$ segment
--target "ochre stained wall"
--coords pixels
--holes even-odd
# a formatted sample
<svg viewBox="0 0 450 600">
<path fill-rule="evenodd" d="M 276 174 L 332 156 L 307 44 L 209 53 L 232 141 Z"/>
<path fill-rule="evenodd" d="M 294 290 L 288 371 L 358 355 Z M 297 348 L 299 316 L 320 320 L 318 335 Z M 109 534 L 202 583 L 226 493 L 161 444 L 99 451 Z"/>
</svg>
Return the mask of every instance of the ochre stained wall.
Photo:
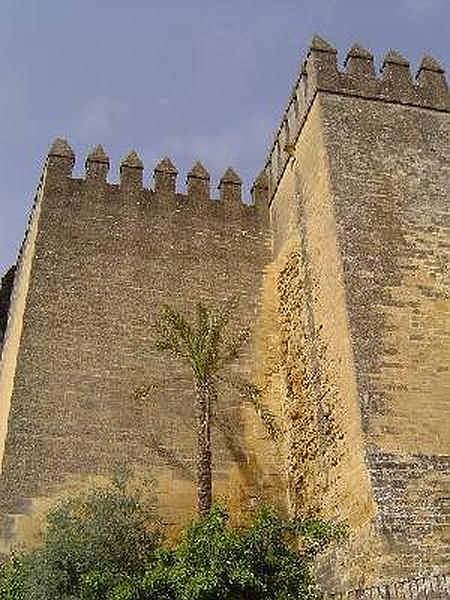
<svg viewBox="0 0 450 600">
<path fill-rule="evenodd" d="M 450 225 L 448 202 L 450 191 L 450 168 L 449 163 L 450 125 L 448 114 L 428 109 L 325 95 L 320 100 L 323 114 L 325 145 L 328 152 L 340 251 L 342 255 L 347 303 L 352 337 L 369 471 L 378 506 L 378 522 L 386 543 L 386 551 L 398 554 L 398 561 L 386 566 L 388 576 L 406 568 L 412 574 L 432 565 L 448 568 L 445 500 L 450 491 L 448 476 L 450 427 L 450 348 L 449 251 Z"/>
<path fill-rule="evenodd" d="M 365 463 L 364 444 L 358 400 L 356 375 L 351 343 L 342 266 L 337 240 L 327 151 L 323 138 L 322 110 L 318 100 L 312 106 L 297 143 L 294 156 L 290 159 L 272 202 L 270 210 L 274 239 L 280 326 L 280 368 L 284 382 L 284 392 L 280 401 L 285 405 L 285 422 L 288 433 L 285 451 L 290 475 L 289 488 L 292 510 L 298 514 L 318 511 L 324 516 L 348 521 L 352 534 L 350 542 L 352 567 L 347 566 L 345 553 L 337 559 L 350 578 L 359 564 L 364 566 L 360 571 L 370 576 L 378 557 L 377 544 L 367 544 L 371 531 L 375 508 Z"/>
<path fill-rule="evenodd" d="M 351 533 L 349 545 L 321 562 L 320 569 L 325 585 L 334 591 L 448 568 L 448 513 L 445 504 L 449 494 L 449 300 L 449 154 L 450 104 L 445 75 L 435 59 L 423 58 L 414 84 L 407 61 L 396 52 L 386 53 L 381 76 L 375 73 L 372 54 L 356 45 L 348 52 L 343 72 L 338 69 L 335 49 L 319 38 L 315 38 L 278 130 L 266 167 L 270 182 L 270 210 L 278 285 L 281 372 L 284 376 L 280 403 L 286 405 L 286 426 L 293 431 L 286 453 L 290 477 L 290 498 L 294 511 L 317 509 L 325 515 L 347 518 Z"/>
<path fill-rule="evenodd" d="M 74 481 L 106 473 L 123 464 L 156 477 L 163 517 L 173 523 L 182 523 L 195 512 L 195 433 L 193 417 L 193 386 L 190 374 L 178 361 L 155 351 L 155 321 L 165 303 L 192 315 L 198 300 L 215 306 L 234 295 L 239 296 L 238 313 L 231 318 L 231 329 L 237 332 L 242 326 L 254 327 L 258 315 L 263 267 L 267 262 L 269 250 L 266 212 L 241 203 L 239 182 L 222 181 L 220 203 L 202 195 L 210 180 L 189 181 L 189 195 L 175 194 L 175 177 L 173 173 L 156 172 L 156 193 L 137 185 L 132 169 L 120 185 L 107 184 L 104 158 L 88 166 L 93 174 L 84 180 L 70 178 L 72 158 L 51 155 L 22 260 L 27 279 L 20 275 L 16 286 L 14 307 L 2 372 L 2 432 L 8 422 L 1 476 L 1 511 L 12 516 L 26 513 Z M 248 466 L 241 396 L 234 388 L 225 385 L 214 408 L 213 440 L 215 495 L 234 495 L 236 473 L 245 465 L 247 496 L 259 497 L 259 477 Z M 244 347 L 231 373 L 248 374 L 251 369 L 251 342 Z M 133 399 L 134 391 L 142 385 L 151 388 L 145 401 Z M 20 530 L 17 517 L 11 525 Z"/>
</svg>

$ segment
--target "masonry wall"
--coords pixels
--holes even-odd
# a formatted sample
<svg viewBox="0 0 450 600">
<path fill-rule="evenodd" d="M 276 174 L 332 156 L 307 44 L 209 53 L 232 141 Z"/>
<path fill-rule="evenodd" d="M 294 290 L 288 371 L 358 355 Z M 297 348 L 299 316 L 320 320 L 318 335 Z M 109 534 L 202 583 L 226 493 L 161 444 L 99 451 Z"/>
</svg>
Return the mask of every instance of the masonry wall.
<svg viewBox="0 0 450 600">
<path fill-rule="evenodd" d="M 289 489 L 292 512 L 299 515 L 319 512 L 323 517 L 347 521 L 351 535 L 346 551 L 334 554 L 320 568 L 329 588 L 333 589 L 361 578 L 367 580 L 375 576 L 379 549 L 372 537 L 375 506 L 365 464 L 365 454 L 358 398 L 356 374 L 350 335 L 342 263 L 338 251 L 328 159 L 324 143 L 320 102 L 315 101 L 297 142 L 295 155 L 288 164 L 271 204 L 270 212 L 274 238 L 280 332 L 279 368 L 284 384 L 280 389 L 280 403 L 284 405 L 285 426 L 287 431 L 285 454 L 290 476 Z"/>
<path fill-rule="evenodd" d="M 450 583 L 448 575 L 442 574 L 419 578 L 404 579 L 386 584 L 382 584 L 368 588 L 353 589 L 343 593 L 334 593 L 325 596 L 326 599 L 345 600 L 343 599 L 374 600 L 441 600 L 450 596 Z"/>
<path fill-rule="evenodd" d="M 2 465 L 0 505 L 3 514 L 15 515 L 8 535 L 27 539 L 31 532 L 21 531 L 25 517 L 16 517 L 34 511 L 47 498 L 72 485 L 125 464 L 157 478 L 164 518 L 177 523 L 193 514 L 195 506 L 193 400 L 191 375 L 174 360 L 154 351 L 154 323 L 165 302 L 192 313 L 198 299 L 217 306 L 225 299 L 239 294 L 239 314 L 232 320 L 235 331 L 242 326 L 254 326 L 257 317 L 263 265 L 268 261 L 267 224 L 263 213 L 239 201 L 240 185 L 227 185 L 222 202 L 213 201 L 200 193 L 209 182 L 201 182 L 189 196 L 174 193 L 174 175 L 159 173 L 159 193 L 135 186 L 108 185 L 101 176 L 79 181 L 63 174 L 68 159 L 58 158 L 54 167 L 51 159 L 32 227 L 35 237 L 27 259 L 29 288 L 23 299 L 23 326 L 10 346 L 11 360 L 3 365 L 1 407 L 7 430 Z M 215 493 L 227 494 L 233 491 L 233 479 L 245 457 L 241 397 L 228 386 L 215 409 L 213 439 Z M 246 373 L 251 369 L 251 342 L 242 352 L 240 372 Z M 133 399 L 136 388 L 149 386 L 147 401 Z M 252 480 L 253 493 L 258 495 L 258 480 Z M 4 384 L 9 378 L 11 390 Z"/>
<path fill-rule="evenodd" d="M 449 303 L 450 225 L 448 202 L 450 191 L 449 149 L 450 145 L 450 120 L 449 113 L 361 99 L 325 95 L 321 98 L 325 143 L 329 158 L 339 247 L 342 255 L 347 304 L 357 373 L 358 393 L 367 452 L 367 463 L 378 508 L 378 525 L 383 535 L 386 551 L 398 557 L 384 566 L 386 576 L 395 576 L 400 569 L 409 574 L 429 571 L 432 567 L 449 568 L 448 514 L 449 473 L 450 365 Z"/>
<path fill-rule="evenodd" d="M 345 72 L 337 70 L 336 51 L 322 39 L 316 37 L 290 98 L 266 165 L 271 191 L 270 215 L 274 238 L 280 322 L 280 371 L 284 384 L 278 386 L 287 432 L 286 458 L 289 466 L 291 506 L 295 513 L 318 509 L 325 516 L 345 518 L 351 527 L 348 547 L 331 553 L 318 565 L 324 587 L 337 592 L 415 574 L 448 571 L 448 437 L 449 345 L 448 341 L 449 187 L 449 98 L 444 73 L 434 59 L 423 58 L 416 83 L 412 81 L 407 60 L 392 51 L 385 56 L 382 77 L 376 77 L 371 53 L 355 45 L 347 55 Z"/>
</svg>

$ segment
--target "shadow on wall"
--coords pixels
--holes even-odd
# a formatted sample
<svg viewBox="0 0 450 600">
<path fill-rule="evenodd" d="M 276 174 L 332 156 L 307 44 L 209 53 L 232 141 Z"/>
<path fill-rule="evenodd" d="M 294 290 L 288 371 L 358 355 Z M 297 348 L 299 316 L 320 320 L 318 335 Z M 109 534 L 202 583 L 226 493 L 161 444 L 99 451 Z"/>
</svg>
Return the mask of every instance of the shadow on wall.
<svg viewBox="0 0 450 600">
<path fill-rule="evenodd" d="M 1 280 L 0 293 L 0 355 L 3 344 L 3 341 L 7 325 L 9 309 L 13 286 L 16 267 L 14 264 L 7 271 Z"/>
</svg>

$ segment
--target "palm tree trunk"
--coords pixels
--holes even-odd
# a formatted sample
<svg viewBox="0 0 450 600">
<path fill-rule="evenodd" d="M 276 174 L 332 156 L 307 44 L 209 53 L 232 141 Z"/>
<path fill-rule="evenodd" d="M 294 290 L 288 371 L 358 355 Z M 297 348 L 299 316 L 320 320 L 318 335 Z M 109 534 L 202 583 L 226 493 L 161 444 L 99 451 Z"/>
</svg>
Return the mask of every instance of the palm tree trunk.
<svg viewBox="0 0 450 600">
<path fill-rule="evenodd" d="M 197 453 L 196 464 L 197 486 L 197 502 L 198 514 L 202 516 L 208 513 L 211 507 L 212 499 L 212 469 L 210 435 L 210 419 L 211 413 L 212 383 L 209 381 L 196 381 L 196 398 L 195 403 L 197 438 Z"/>
</svg>

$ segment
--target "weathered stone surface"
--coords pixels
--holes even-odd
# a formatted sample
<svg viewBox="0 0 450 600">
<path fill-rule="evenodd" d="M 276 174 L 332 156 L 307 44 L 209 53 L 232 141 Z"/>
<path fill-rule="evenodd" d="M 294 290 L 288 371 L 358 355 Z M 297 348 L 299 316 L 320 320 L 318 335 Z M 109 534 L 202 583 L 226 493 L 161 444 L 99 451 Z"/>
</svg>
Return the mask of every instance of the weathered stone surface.
<svg viewBox="0 0 450 600">
<path fill-rule="evenodd" d="M 449 567 L 447 530 L 449 515 L 444 503 L 449 491 L 448 425 L 450 414 L 448 399 L 450 350 L 447 332 L 449 328 L 448 272 L 450 239 L 449 199 L 450 117 L 447 92 L 439 81 L 428 81 L 441 94 L 416 103 L 412 86 L 401 73 L 388 84 L 398 86 L 395 92 L 361 79 L 361 93 L 351 94 L 346 74 L 337 82 L 319 82 L 300 127 L 293 158 L 283 167 L 269 159 L 268 168 L 272 175 L 270 210 L 279 290 L 280 332 L 280 371 L 286 382 L 279 396 L 285 407 L 289 429 L 287 453 L 291 503 L 295 511 L 313 509 L 347 518 L 354 533 L 346 552 L 339 552 L 321 565 L 323 576 L 331 589 L 354 587 L 435 570 L 446 571 Z M 388 62 L 408 73 L 407 61 L 390 53 Z"/>
<path fill-rule="evenodd" d="M 449 383 L 449 162 L 450 102 L 445 76 L 434 59 L 424 58 L 414 84 L 405 58 L 389 52 L 382 77 L 375 75 L 371 53 L 356 45 L 348 52 L 346 71 L 338 71 L 335 48 L 316 37 L 291 96 L 264 169 L 252 188 L 254 206 L 241 204 L 241 178 L 229 168 L 220 182 L 221 203 L 210 199 L 208 172 L 197 163 L 187 176 L 187 195 L 176 192 L 177 169 L 167 157 L 155 168 L 155 191 L 143 189 L 141 160 L 129 155 L 122 163 L 120 185 L 107 184 L 108 157 L 90 157 L 87 180 L 70 178 L 74 157 L 60 141 L 48 161 L 17 268 L 0 375 L 0 507 L 14 537 L 29 539 L 27 513 L 41 510 L 55 495 L 111 470 L 119 460 L 157 477 L 166 519 L 179 523 L 194 507 L 192 387 L 186 370 L 152 350 L 153 322 L 165 302 L 190 311 L 198 299 L 217 303 L 234 293 L 241 297 L 236 326 L 252 325 L 252 340 L 234 369 L 252 376 L 281 426 L 280 446 L 269 440 L 255 414 L 229 389 L 218 404 L 214 446 L 216 491 L 230 495 L 238 512 L 250 501 L 266 498 L 285 504 L 294 515 L 314 510 L 323 516 L 347 520 L 351 533 L 348 544 L 320 561 L 321 580 L 333 591 L 364 587 L 413 575 L 448 570 L 448 459 Z M 136 402 L 132 393 L 140 386 L 151 386 L 146 403 Z"/>
<path fill-rule="evenodd" d="M 71 158 L 75 157 L 73 150 L 65 139 L 61 138 L 56 138 L 52 144 L 48 152 L 48 156 L 57 156 Z"/>
<path fill-rule="evenodd" d="M 143 169 L 144 167 L 142 160 L 139 156 L 135 150 L 131 150 L 124 158 L 121 163 L 121 167 L 126 167 L 138 169 Z"/>
<path fill-rule="evenodd" d="M 141 170 L 122 164 L 121 185 L 47 176 L 38 198 L 18 267 L 17 293 L 11 308 L 13 317 L 2 369 L 0 421 L 9 426 L 0 438 L 0 450 L 2 466 L 0 503 L 3 514 L 23 514 L 22 498 L 29 498 L 34 511 L 73 482 L 108 472 L 121 462 L 154 476 L 158 481 L 163 511 L 168 521 L 178 523 L 191 516 L 195 506 L 194 458 L 195 438 L 192 399 L 193 389 L 188 370 L 175 361 L 154 350 L 155 320 L 165 303 L 194 314 L 198 300 L 217 306 L 232 295 L 239 295 L 239 312 L 233 324 L 236 329 L 248 325 L 254 328 L 261 297 L 255 291 L 262 286 L 263 268 L 269 257 L 267 221 L 254 207 L 242 205 L 238 212 L 210 198 L 197 198 L 134 187 L 130 190 L 129 171 L 141 174 Z M 216 427 L 213 436 L 216 492 L 234 494 L 238 489 L 242 464 L 248 459 L 240 395 L 227 388 L 217 408 Z M 245 466 L 248 493 L 257 497 L 262 494 L 258 477 Z M 252 368 L 251 345 L 243 349 L 239 372 L 246 373 Z M 16 518 L 15 535 L 30 538 L 26 516 Z M 133 399 L 137 387 L 148 386 L 152 389 L 146 402 Z M 163 175 L 174 174 L 166 160 Z"/>
</svg>

